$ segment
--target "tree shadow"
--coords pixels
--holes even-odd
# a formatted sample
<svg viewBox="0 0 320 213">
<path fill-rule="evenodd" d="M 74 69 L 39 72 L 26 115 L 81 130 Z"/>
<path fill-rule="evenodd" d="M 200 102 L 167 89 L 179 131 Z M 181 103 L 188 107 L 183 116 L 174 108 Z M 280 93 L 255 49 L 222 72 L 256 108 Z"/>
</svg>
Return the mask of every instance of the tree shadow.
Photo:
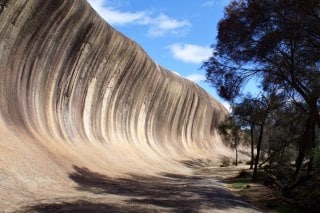
<svg viewBox="0 0 320 213">
<path fill-rule="evenodd" d="M 50 213 L 62 212 L 65 213 L 71 212 L 84 213 L 101 213 L 105 212 L 120 213 L 134 213 L 138 212 L 145 213 L 149 212 L 140 208 L 132 207 L 125 207 L 104 203 L 95 203 L 83 200 L 78 200 L 73 202 L 53 203 L 40 204 L 30 207 L 25 208 L 22 212 L 29 212 Z"/>
<path fill-rule="evenodd" d="M 111 194 L 129 197 L 126 201 L 129 204 L 154 205 L 152 206 L 163 208 L 169 208 L 175 212 L 197 212 L 201 209 L 226 209 L 240 207 L 249 208 L 253 209 L 248 204 L 238 199 L 228 191 L 219 186 L 219 184 L 210 178 L 203 176 L 191 176 L 166 173 L 161 174 L 162 177 L 146 176 L 130 175 L 125 178 L 112 178 L 99 173 L 93 172 L 86 168 L 81 168 L 74 165 L 74 172 L 69 175 L 70 178 L 78 184 L 78 190 L 99 194 Z"/>
</svg>

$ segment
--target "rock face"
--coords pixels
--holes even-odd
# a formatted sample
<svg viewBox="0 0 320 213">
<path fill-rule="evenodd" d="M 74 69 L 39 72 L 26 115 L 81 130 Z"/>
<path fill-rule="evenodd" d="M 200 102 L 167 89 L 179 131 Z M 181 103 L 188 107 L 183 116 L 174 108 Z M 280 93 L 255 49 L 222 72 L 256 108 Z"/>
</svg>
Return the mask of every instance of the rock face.
<svg viewBox="0 0 320 213">
<path fill-rule="evenodd" d="M 217 125 L 226 114 L 226 109 L 195 84 L 174 74 L 155 63 L 138 44 L 118 32 L 102 20 L 85 0 L 0 0 L 0 207 L 13 205 L 23 201 L 22 197 L 32 197 L 29 199 L 39 199 L 43 196 L 71 188 L 75 185 L 68 176 L 75 166 L 88 168 L 112 176 L 129 173 L 157 174 L 164 171 L 181 173 L 189 171 L 178 162 L 191 158 L 211 158 L 219 154 L 217 146 L 221 141 L 216 129 Z"/>
</svg>

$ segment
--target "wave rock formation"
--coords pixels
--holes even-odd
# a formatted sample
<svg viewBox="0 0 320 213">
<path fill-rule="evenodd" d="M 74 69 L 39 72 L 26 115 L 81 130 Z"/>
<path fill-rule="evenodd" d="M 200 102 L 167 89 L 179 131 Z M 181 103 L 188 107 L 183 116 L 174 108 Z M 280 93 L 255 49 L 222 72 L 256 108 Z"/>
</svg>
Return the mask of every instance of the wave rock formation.
<svg viewBox="0 0 320 213">
<path fill-rule="evenodd" d="M 227 113 L 225 108 L 194 83 L 178 76 L 155 63 L 138 44 L 118 32 L 102 20 L 85 0 L 0 0 L 0 208 L 11 204 L 7 200 L 16 204 L 25 199 L 36 199 L 72 189 L 76 184 L 70 180 L 69 175 L 77 168 L 88 168 L 111 177 L 128 174 L 138 174 L 155 175 L 164 172 L 187 173 L 189 168 L 184 167 L 180 162 L 188 159 L 211 158 L 218 156 L 221 139 L 216 130 L 217 126 Z"/>
</svg>

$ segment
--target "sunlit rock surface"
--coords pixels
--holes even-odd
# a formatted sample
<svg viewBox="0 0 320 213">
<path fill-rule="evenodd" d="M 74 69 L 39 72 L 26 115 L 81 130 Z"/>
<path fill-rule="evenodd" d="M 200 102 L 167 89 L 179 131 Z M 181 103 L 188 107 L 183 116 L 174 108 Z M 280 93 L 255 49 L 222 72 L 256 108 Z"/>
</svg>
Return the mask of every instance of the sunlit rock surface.
<svg viewBox="0 0 320 213">
<path fill-rule="evenodd" d="M 224 107 L 195 84 L 161 67 L 152 60 L 139 45 L 115 30 L 101 19 L 90 6 L 82 0 L 0 0 L 0 192 L 0 209 L 11 208 L 29 200 L 39 200 L 52 196 L 71 194 L 77 185 L 69 176 L 77 168 L 87 168 L 110 177 L 132 174 L 157 175 L 164 172 L 186 174 L 190 171 L 181 162 L 191 159 L 214 159 L 221 154 L 223 147 L 216 128 L 227 112 Z"/>
</svg>

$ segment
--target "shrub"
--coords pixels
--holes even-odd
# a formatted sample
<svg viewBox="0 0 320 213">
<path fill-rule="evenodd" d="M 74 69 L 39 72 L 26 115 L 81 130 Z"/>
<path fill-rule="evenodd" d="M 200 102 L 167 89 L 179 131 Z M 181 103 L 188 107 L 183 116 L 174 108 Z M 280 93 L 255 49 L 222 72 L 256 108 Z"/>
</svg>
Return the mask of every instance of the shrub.
<svg viewBox="0 0 320 213">
<path fill-rule="evenodd" d="M 238 177 L 241 178 L 247 178 L 251 177 L 251 172 L 245 170 L 241 170 L 239 173 Z"/>
<path fill-rule="evenodd" d="M 226 167 L 230 166 L 230 159 L 226 157 L 222 158 L 221 163 L 223 163 L 219 166 L 222 167 Z"/>
</svg>

